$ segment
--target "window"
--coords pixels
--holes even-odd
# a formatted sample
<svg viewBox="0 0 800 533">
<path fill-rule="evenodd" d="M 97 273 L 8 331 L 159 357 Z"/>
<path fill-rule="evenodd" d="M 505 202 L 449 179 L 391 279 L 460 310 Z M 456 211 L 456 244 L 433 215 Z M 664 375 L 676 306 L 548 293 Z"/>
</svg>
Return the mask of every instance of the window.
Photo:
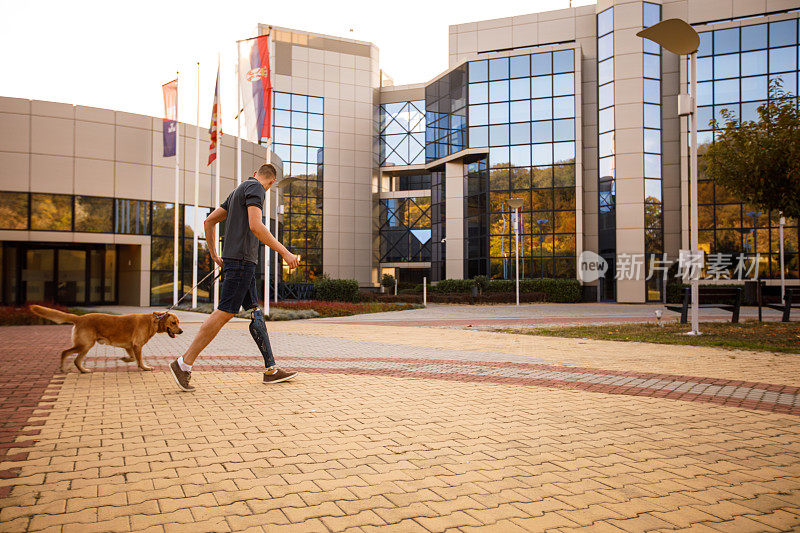
<svg viewBox="0 0 800 533">
<path fill-rule="evenodd" d="M 284 175 L 298 180 L 283 190 L 285 207 L 283 237 L 293 253 L 301 255 L 300 276 L 311 279 L 322 274 L 322 216 L 323 202 L 322 191 L 323 169 L 323 98 L 296 94 L 275 92 L 273 105 L 275 114 L 273 131 L 276 135 L 280 128 L 285 128 L 281 144 L 276 140 L 273 145 L 276 153 L 284 160 Z M 420 124 L 418 115 L 409 106 L 403 111 L 402 106 L 393 113 L 382 113 L 381 136 L 388 148 L 387 156 L 394 158 L 410 157 L 410 143 L 418 141 L 424 133 L 424 121 Z"/>
<path fill-rule="evenodd" d="M 3 192 L 0 196 L 0 229 L 11 230 L 24 230 L 28 229 L 28 220 L 29 198 L 28 193 L 12 192 Z"/>
<path fill-rule="evenodd" d="M 701 32 L 701 53 L 705 60 L 698 62 L 698 88 L 702 88 L 698 100 L 698 139 L 701 155 L 704 146 L 714 142 L 715 131 L 710 121 L 717 119 L 717 128 L 724 127 L 723 109 L 741 120 L 758 120 L 757 107 L 768 100 L 768 84 L 771 79 L 780 78 L 784 90 L 797 95 L 798 57 L 798 29 L 797 18 L 783 21 Z M 759 254 L 759 278 L 780 278 L 778 213 L 765 213 L 743 203 L 723 188 L 704 178 L 702 156 L 699 162 L 698 203 L 700 234 L 700 246 L 706 253 Z M 786 276 L 797 279 L 797 248 L 798 234 L 797 221 L 788 219 L 784 231 Z"/>
<path fill-rule="evenodd" d="M 72 231 L 72 195 L 66 195 L 31 193 L 31 230 Z"/>
<path fill-rule="evenodd" d="M 469 76 L 468 91 L 469 147 L 489 147 L 489 158 L 466 165 L 467 193 L 465 200 L 466 261 L 464 270 L 468 276 L 487 274 L 494 278 L 514 278 L 514 240 L 508 198 L 521 198 L 523 202 L 520 241 L 520 276 L 574 276 L 575 238 L 575 94 L 574 51 L 570 49 L 471 62 L 468 64 Z M 544 221 L 537 226 L 535 220 Z"/>
<path fill-rule="evenodd" d="M 133 200 L 115 199 L 115 233 L 127 234 L 146 235 L 150 233 L 150 202 L 142 200 Z"/>
<path fill-rule="evenodd" d="M 105 198 L 82 196 L 75 196 L 74 201 L 75 223 L 75 231 L 86 232 L 92 232 L 113 233 L 113 202 L 111 198 Z"/>
<path fill-rule="evenodd" d="M 395 103 L 381 104 L 380 109 L 381 130 L 380 135 L 380 145 L 381 153 L 380 166 L 407 165 L 424 164 L 425 136 L 425 101 L 408 101 Z"/>
</svg>

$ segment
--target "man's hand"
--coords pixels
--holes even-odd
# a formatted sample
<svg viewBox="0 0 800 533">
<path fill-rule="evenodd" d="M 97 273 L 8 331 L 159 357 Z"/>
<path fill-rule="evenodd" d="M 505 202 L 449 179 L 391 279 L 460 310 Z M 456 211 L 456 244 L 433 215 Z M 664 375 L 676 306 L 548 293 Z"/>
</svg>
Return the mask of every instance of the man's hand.
<svg viewBox="0 0 800 533">
<path fill-rule="evenodd" d="M 212 250 L 210 254 L 213 261 L 218 265 L 220 269 L 223 268 L 223 262 L 217 253 L 215 253 L 211 248 L 208 250 Z"/>
<path fill-rule="evenodd" d="M 292 254 L 287 251 L 286 254 L 283 254 L 283 258 L 291 270 L 299 266 L 300 256 Z"/>
</svg>

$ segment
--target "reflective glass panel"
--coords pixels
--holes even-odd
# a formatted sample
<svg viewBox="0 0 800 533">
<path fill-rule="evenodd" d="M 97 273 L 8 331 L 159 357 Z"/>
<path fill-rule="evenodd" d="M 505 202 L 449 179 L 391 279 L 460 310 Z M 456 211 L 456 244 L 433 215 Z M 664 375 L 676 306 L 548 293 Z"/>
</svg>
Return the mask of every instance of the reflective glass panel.
<svg viewBox="0 0 800 533">
<path fill-rule="evenodd" d="M 600 110 L 614 105 L 614 83 L 612 82 L 607 84 L 600 87 L 598 92 L 599 106 Z"/>
<path fill-rule="evenodd" d="M 597 15 L 597 33 L 600 37 L 613 30 L 613 8 L 610 8 Z"/>
<path fill-rule="evenodd" d="M 484 126 L 480 127 L 469 127 L 469 141 L 470 147 L 476 148 L 488 146 L 488 127 Z"/>
<path fill-rule="evenodd" d="M 660 106 L 652 104 L 644 104 L 644 126 L 648 128 L 661 128 L 661 123 Z"/>
<path fill-rule="evenodd" d="M 767 24 L 759 24 L 757 25 L 741 27 L 741 48 L 743 51 L 750 50 L 755 50 L 767 47 Z"/>
<path fill-rule="evenodd" d="M 700 38 L 700 42 L 698 50 L 698 57 L 711 55 L 712 53 L 713 32 L 709 31 L 710 32 L 702 32 L 699 34 Z"/>
<path fill-rule="evenodd" d="M 776 47 L 794 44 L 797 42 L 797 38 L 796 19 L 774 22 L 769 24 L 769 47 Z"/>
<path fill-rule="evenodd" d="M 538 75 L 548 74 L 552 73 L 552 53 L 540 53 L 531 55 L 532 65 L 532 75 Z"/>
<path fill-rule="evenodd" d="M 490 146 L 496 146 L 505 145 L 509 144 L 509 124 L 500 124 L 498 125 L 494 125 L 489 127 L 489 134 Z"/>
<path fill-rule="evenodd" d="M 531 149 L 529 144 L 524 145 L 512 146 L 510 152 L 512 166 L 527 167 L 531 165 Z"/>
<path fill-rule="evenodd" d="M 755 77 L 747 77 L 741 79 L 741 101 L 761 100 L 767 98 L 767 76 L 757 76 Z"/>
<path fill-rule="evenodd" d="M 613 56 L 613 32 L 598 39 L 598 60 L 602 61 Z"/>
<path fill-rule="evenodd" d="M 613 80 L 614 70 L 614 61 L 612 57 L 608 59 L 603 61 L 598 64 L 598 82 L 600 85 L 604 84 Z"/>
<path fill-rule="evenodd" d="M 644 154 L 644 173 L 645 177 L 654 178 L 661 178 L 661 156 L 653 154 Z"/>
<path fill-rule="evenodd" d="M 553 158 L 556 163 L 565 163 L 574 161 L 575 155 L 575 143 L 571 141 L 569 142 L 558 142 L 553 144 Z"/>
<path fill-rule="evenodd" d="M 763 74 L 767 72 L 767 50 L 758 50 L 760 51 L 746 52 L 741 54 L 741 75 L 745 76 Z"/>
<path fill-rule="evenodd" d="M 602 132 L 610 131 L 614 129 L 614 107 L 610 107 L 600 111 L 599 113 L 598 122 L 599 130 L 602 134 Z"/>
<path fill-rule="evenodd" d="M 531 117 L 531 100 L 522 100 L 520 101 L 514 101 L 510 103 L 510 118 L 512 122 L 530 121 Z"/>
<path fill-rule="evenodd" d="M 548 121 L 537 121 L 532 123 L 532 138 L 533 142 L 537 143 L 542 142 L 552 142 L 552 122 Z"/>
<path fill-rule="evenodd" d="M 489 83 L 489 102 L 495 102 L 504 101 L 509 99 L 509 80 L 503 80 L 501 81 L 493 81 Z"/>
<path fill-rule="evenodd" d="M 505 123 L 509 122 L 509 102 L 501 102 L 499 103 L 489 104 L 489 123 L 492 124 Z"/>
<path fill-rule="evenodd" d="M 649 54 L 643 54 L 643 73 L 644 77 L 651 78 L 660 78 L 660 56 Z"/>
<path fill-rule="evenodd" d="M 730 78 L 739 76 L 739 54 L 727 54 L 729 55 L 714 56 L 714 79 Z"/>
<path fill-rule="evenodd" d="M 488 114 L 489 106 L 484 104 L 484 105 L 469 106 L 469 126 L 483 125 L 488 124 Z"/>
<path fill-rule="evenodd" d="M 775 72 L 792 71 L 797 69 L 797 47 L 793 46 L 789 47 L 779 48 L 769 50 L 769 72 Z"/>
<path fill-rule="evenodd" d="M 553 163 L 553 152 L 551 144 L 533 144 L 533 165 L 549 165 Z"/>
<path fill-rule="evenodd" d="M 488 102 L 488 83 L 475 83 L 469 85 L 468 91 L 469 95 L 469 99 L 468 100 L 469 104 L 475 104 L 484 103 Z"/>
<path fill-rule="evenodd" d="M 714 31 L 714 55 L 727 53 L 738 52 L 739 48 L 739 28 L 729 28 L 731 29 L 718 30 Z"/>
<path fill-rule="evenodd" d="M 488 81 L 488 63 L 487 59 L 482 61 L 473 61 L 468 64 L 468 70 L 469 82 L 473 82 Z"/>
<path fill-rule="evenodd" d="M 661 100 L 660 89 L 660 80 L 645 79 L 643 80 L 644 100 L 645 102 L 659 104 Z"/>
<path fill-rule="evenodd" d="M 574 94 L 574 74 L 570 73 L 568 74 L 559 74 L 553 76 L 553 94 L 557 96 Z"/>
<path fill-rule="evenodd" d="M 532 96 L 535 98 L 552 96 L 552 76 L 538 76 L 531 78 L 532 86 Z"/>
<path fill-rule="evenodd" d="M 653 201 L 660 202 L 662 198 L 662 185 L 661 180 L 655 179 L 645 179 L 645 201 Z"/>
<path fill-rule="evenodd" d="M 510 77 L 514 78 L 523 77 L 528 77 L 530 74 L 530 55 L 523 55 L 509 58 L 510 64 Z"/>
<path fill-rule="evenodd" d="M 510 140 L 511 144 L 529 144 L 531 140 L 531 125 L 527 122 L 521 123 L 511 124 L 510 129 Z"/>
<path fill-rule="evenodd" d="M 567 96 L 565 97 L 561 97 L 553 98 L 553 118 L 563 118 L 574 117 L 575 113 L 574 102 L 574 96 Z"/>
<path fill-rule="evenodd" d="M 562 50 L 553 52 L 552 64 L 553 66 L 553 73 L 561 73 L 574 71 L 574 50 Z"/>
<path fill-rule="evenodd" d="M 553 120 L 553 141 L 561 141 L 574 140 L 575 134 L 575 124 L 574 119 L 565 119 L 561 120 Z"/>
<path fill-rule="evenodd" d="M 613 143 L 614 141 L 614 132 L 609 132 L 603 133 L 599 135 L 599 156 L 602 157 L 613 155 L 614 151 L 614 147 Z"/>
<path fill-rule="evenodd" d="M 660 153 L 661 149 L 660 130 L 652 129 L 644 129 L 644 148 L 645 152 Z"/>
<path fill-rule="evenodd" d="M 714 103 L 717 104 L 735 102 L 739 100 L 739 79 L 730 80 L 714 81 Z"/>
<path fill-rule="evenodd" d="M 530 92 L 531 84 L 529 78 L 520 78 L 510 80 L 510 96 L 511 100 L 530 99 Z"/>
<path fill-rule="evenodd" d="M 535 120 L 540 120 L 549 119 L 553 117 L 552 110 L 552 99 L 548 98 L 544 98 L 542 99 L 536 99 L 532 101 L 532 118 Z"/>
<path fill-rule="evenodd" d="M 489 80 L 507 79 L 509 76 L 509 62 L 508 58 L 498 58 L 489 60 Z"/>
</svg>

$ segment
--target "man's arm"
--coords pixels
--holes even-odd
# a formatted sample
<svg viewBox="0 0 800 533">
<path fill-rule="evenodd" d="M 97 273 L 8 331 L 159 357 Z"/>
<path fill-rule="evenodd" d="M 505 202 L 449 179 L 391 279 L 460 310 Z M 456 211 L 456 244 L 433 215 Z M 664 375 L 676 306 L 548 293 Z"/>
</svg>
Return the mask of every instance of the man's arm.
<svg viewBox="0 0 800 533">
<path fill-rule="evenodd" d="M 221 207 L 217 207 L 204 221 L 204 228 L 209 251 L 212 259 L 222 269 L 223 263 L 219 256 L 216 248 L 215 229 L 216 225 L 227 218 L 227 211 Z"/>
<path fill-rule="evenodd" d="M 248 219 L 250 229 L 261 242 L 279 253 L 290 268 L 296 268 L 299 264 L 299 257 L 289 252 L 271 233 L 262 221 L 263 217 L 262 210 L 256 206 L 248 206 Z"/>
</svg>

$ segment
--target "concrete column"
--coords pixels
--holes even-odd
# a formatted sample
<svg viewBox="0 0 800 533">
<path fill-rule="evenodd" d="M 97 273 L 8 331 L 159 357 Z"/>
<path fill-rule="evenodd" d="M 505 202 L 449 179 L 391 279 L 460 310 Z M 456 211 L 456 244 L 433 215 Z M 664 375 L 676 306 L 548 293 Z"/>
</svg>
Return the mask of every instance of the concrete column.
<svg viewBox="0 0 800 533">
<path fill-rule="evenodd" d="M 446 246 L 445 277 L 449 279 L 463 279 L 464 275 L 465 244 L 464 239 L 464 207 L 465 187 L 464 164 L 460 161 L 445 163 L 445 224 Z"/>
<path fill-rule="evenodd" d="M 642 3 L 637 1 L 632 3 L 616 2 L 614 8 L 615 112 L 616 182 L 616 227 L 617 257 L 627 254 L 637 257 L 644 257 L 644 214 L 643 97 L 643 40 L 635 34 L 642 29 Z M 639 279 L 618 279 L 617 284 L 617 301 L 629 303 L 646 301 L 644 274 L 644 267 Z"/>
</svg>

